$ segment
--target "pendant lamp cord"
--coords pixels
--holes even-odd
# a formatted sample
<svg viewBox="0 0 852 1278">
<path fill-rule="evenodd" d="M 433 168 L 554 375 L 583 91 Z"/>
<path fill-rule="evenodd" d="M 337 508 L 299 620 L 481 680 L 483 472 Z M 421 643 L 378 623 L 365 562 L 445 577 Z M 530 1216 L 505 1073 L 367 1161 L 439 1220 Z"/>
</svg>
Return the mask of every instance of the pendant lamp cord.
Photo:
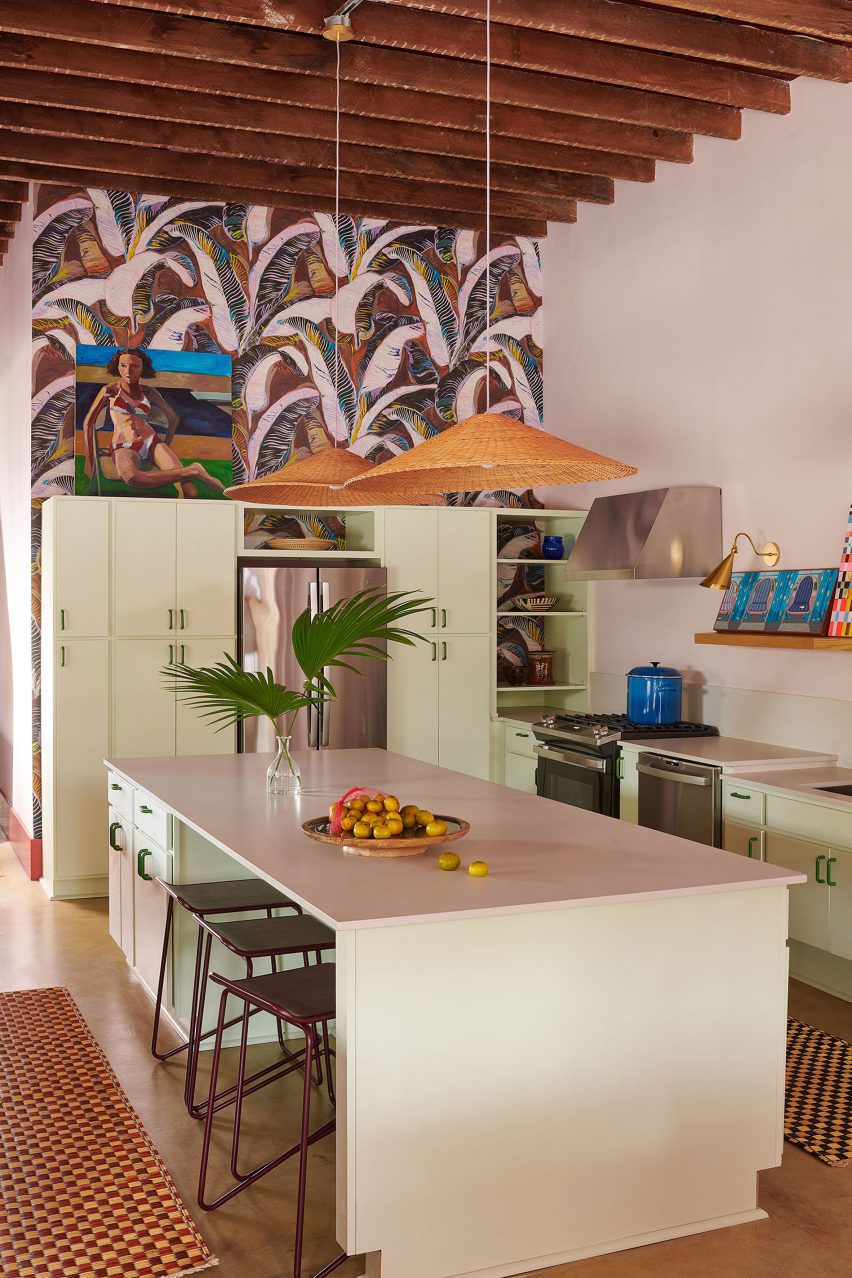
<svg viewBox="0 0 852 1278">
<path fill-rule="evenodd" d="M 490 251 L 491 227 L 491 0 L 487 0 L 486 7 L 486 163 L 485 167 L 486 185 L 486 237 L 485 250 L 486 294 L 486 412 L 490 412 L 490 322 L 491 300 L 489 255 Z"/>
<path fill-rule="evenodd" d="M 334 307 L 334 369 L 335 415 L 333 447 L 337 447 L 339 432 L 339 351 L 338 336 L 339 302 L 340 204 L 340 42 L 336 40 L 335 131 L 335 218 L 336 252 L 334 266 L 335 284 Z"/>
</svg>

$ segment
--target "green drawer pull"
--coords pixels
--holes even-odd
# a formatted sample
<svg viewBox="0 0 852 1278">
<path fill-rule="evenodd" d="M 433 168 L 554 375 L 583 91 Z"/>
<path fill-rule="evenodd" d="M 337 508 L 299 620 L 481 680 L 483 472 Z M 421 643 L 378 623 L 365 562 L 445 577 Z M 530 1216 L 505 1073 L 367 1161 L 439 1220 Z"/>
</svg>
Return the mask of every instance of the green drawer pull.
<svg viewBox="0 0 852 1278">
<path fill-rule="evenodd" d="M 112 849 L 119 852 L 124 849 L 115 840 L 116 832 L 122 828 L 121 823 L 119 822 L 111 822 L 109 829 L 109 842 Z"/>
<path fill-rule="evenodd" d="M 819 876 L 820 862 L 827 860 L 826 855 L 823 854 L 816 857 L 815 862 L 815 880 L 817 884 L 825 885 L 826 881 Z"/>
<path fill-rule="evenodd" d="M 149 806 L 143 804 L 139 806 L 141 812 L 147 814 L 152 814 L 153 809 Z"/>
<path fill-rule="evenodd" d="M 432 651 L 431 661 L 434 662 L 437 660 L 437 645 L 434 643 L 429 643 Z"/>
<path fill-rule="evenodd" d="M 829 887 L 836 887 L 837 885 L 836 881 L 831 878 L 831 868 L 838 858 L 834 857 L 829 857 L 827 862 L 826 871 L 826 882 Z"/>
<path fill-rule="evenodd" d="M 731 798 L 749 801 L 753 797 L 747 794 L 742 794 L 738 792 L 731 791 L 728 796 Z"/>
<path fill-rule="evenodd" d="M 122 791 L 122 787 L 119 783 L 112 782 L 111 785 L 111 789 L 115 791 Z"/>
<path fill-rule="evenodd" d="M 528 739 L 531 734 L 524 732 L 515 732 L 515 736 L 520 739 Z"/>
<path fill-rule="evenodd" d="M 748 852 L 747 854 L 750 859 L 754 856 L 753 849 L 754 844 L 756 844 L 758 840 L 758 836 L 754 836 L 748 839 Z"/>
<path fill-rule="evenodd" d="M 137 857 L 137 873 L 140 878 L 147 881 L 152 881 L 152 876 L 146 873 L 144 868 L 146 858 L 154 854 L 148 849 L 144 848 L 139 850 Z"/>
<path fill-rule="evenodd" d="M 615 776 L 616 780 L 620 781 L 624 779 L 623 769 L 624 763 L 623 758 L 620 754 L 616 760 L 616 765 Z"/>
</svg>

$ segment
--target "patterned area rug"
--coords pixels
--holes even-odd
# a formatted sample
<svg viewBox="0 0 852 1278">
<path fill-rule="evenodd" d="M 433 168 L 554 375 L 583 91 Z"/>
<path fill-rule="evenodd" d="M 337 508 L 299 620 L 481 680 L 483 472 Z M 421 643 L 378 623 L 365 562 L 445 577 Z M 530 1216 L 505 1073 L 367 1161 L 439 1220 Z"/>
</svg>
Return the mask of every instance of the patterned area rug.
<svg viewBox="0 0 852 1278">
<path fill-rule="evenodd" d="M 0 1273 L 5 1278 L 182 1278 L 217 1264 L 184 1206 L 165 1167 L 67 989 L 49 988 L 0 994 Z"/>
<path fill-rule="evenodd" d="M 786 1092 L 784 1135 L 789 1142 L 800 1146 L 828 1165 L 844 1165 L 852 1156 L 852 1045 L 803 1023 L 789 1018 L 787 1032 Z"/>
</svg>

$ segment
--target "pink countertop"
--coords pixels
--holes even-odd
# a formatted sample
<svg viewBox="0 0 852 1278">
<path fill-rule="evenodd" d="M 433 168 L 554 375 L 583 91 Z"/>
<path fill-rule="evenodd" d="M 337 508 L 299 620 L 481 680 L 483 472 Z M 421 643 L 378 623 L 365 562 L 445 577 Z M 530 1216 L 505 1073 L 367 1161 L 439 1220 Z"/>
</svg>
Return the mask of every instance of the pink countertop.
<svg viewBox="0 0 852 1278">
<path fill-rule="evenodd" d="M 645 741 L 639 739 L 623 743 L 626 749 L 647 750 L 680 758 L 744 771 L 762 768 L 782 768 L 830 766 L 836 762 L 836 756 L 722 735 L 713 737 L 651 738 Z"/>
<path fill-rule="evenodd" d="M 105 762 L 199 832 L 272 883 L 278 885 L 337 930 L 556 909 L 804 882 L 803 876 L 776 867 L 442 769 L 381 750 L 305 752 L 298 756 L 304 788 L 300 796 L 265 797 L 265 772 L 270 756 L 252 755 L 122 759 Z M 400 859 L 371 859 L 307 839 L 300 823 L 327 811 L 329 803 L 355 784 L 372 786 L 435 811 L 465 818 L 472 826 L 469 836 L 452 846 L 462 857 L 462 870 L 446 873 L 436 869 L 437 851 Z M 464 867 L 475 858 L 488 861 L 491 873 L 481 880 L 469 877 Z"/>
</svg>

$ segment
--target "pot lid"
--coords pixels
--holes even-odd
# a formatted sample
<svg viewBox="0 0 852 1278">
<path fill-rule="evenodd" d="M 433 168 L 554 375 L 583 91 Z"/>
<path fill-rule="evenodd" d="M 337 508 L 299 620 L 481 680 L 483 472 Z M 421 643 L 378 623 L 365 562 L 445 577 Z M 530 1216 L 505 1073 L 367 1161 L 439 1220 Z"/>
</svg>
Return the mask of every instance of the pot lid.
<svg viewBox="0 0 852 1278">
<path fill-rule="evenodd" d="M 682 679 L 682 675 L 676 668 L 664 666 L 661 666 L 659 662 L 653 662 L 649 665 L 633 667 L 628 673 L 628 677 L 647 677 L 667 679 Z"/>
</svg>

